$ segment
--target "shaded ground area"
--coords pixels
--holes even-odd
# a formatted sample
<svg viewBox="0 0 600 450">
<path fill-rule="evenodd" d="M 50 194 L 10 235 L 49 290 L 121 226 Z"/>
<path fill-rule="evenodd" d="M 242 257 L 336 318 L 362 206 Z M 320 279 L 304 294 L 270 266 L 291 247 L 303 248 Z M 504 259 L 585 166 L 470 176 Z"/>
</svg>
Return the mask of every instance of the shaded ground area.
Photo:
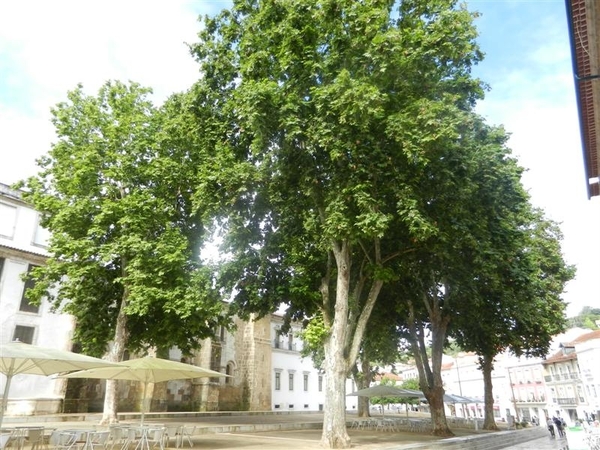
<svg viewBox="0 0 600 450">
<path fill-rule="evenodd" d="M 146 415 L 145 424 L 166 424 L 177 423 L 196 427 L 193 437 L 194 448 L 222 450 L 239 449 L 280 449 L 293 450 L 322 448 L 319 444 L 321 436 L 322 413 L 268 414 L 199 414 L 195 415 L 171 413 L 167 415 L 150 413 Z M 441 440 L 427 433 L 378 431 L 372 430 L 358 430 L 349 428 L 348 432 L 352 440 L 353 448 L 360 449 L 399 449 L 408 445 Z M 57 428 L 87 428 L 98 426 L 101 415 L 87 415 L 83 421 L 79 415 L 50 417 L 42 416 L 19 418 L 8 418 L 4 426 L 18 426 L 41 425 L 48 429 Z M 457 437 L 488 433 L 471 429 L 451 428 Z M 535 448 L 541 450 L 562 448 L 558 446 L 544 447 L 529 442 L 526 446 L 512 448 L 527 449 Z M 134 415 L 122 415 L 121 423 L 139 424 L 139 418 Z M 349 414 L 347 419 L 350 421 L 356 416 Z M 289 430 L 293 426 L 306 428 Z M 174 440 L 168 446 L 174 449 Z M 237 431 L 231 432 L 233 427 L 237 427 Z"/>
</svg>

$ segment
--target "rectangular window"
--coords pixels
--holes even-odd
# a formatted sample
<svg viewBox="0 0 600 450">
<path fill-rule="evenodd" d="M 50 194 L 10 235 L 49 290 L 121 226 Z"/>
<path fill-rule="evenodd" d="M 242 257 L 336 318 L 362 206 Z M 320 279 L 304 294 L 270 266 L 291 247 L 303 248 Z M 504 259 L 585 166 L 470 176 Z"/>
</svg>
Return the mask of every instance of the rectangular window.
<svg viewBox="0 0 600 450">
<path fill-rule="evenodd" d="M 304 391 L 308 391 L 308 374 L 304 374 L 303 380 L 304 382 Z"/>
<path fill-rule="evenodd" d="M 29 278 L 25 281 L 19 310 L 23 312 L 35 313 L 39 313 L 39 305 L 33 304 L 30 301 L 27 296 L 27 290 L 35 287 L 35 281 Z M 30 264 L 28 268 L 28 275 L 36 266 Z"/>
<path fill-rule="evenodd" d="M 34 336 L 35 328 L 28 326 L 16 325 L 13 336 L 13 341 L 19 341 L 28 344 L 32 344 Z"/>
<path fill-rule="evenodd" d="M 323 376 L 321 375 L 319 375 L 318 380 L 318 391 L 321 392 L 323 391 Z"/>
<path fill-rule="evenodd" d="M 17 207 L 3 203 L 0 203 L 0 218 L 3 218 L 0 221 L 0 236 L 10 239 L 13 239 L 15 230 L 17 214 Z"/>
<path fill-rule="evenodd" d="M 38 215 L 37 225 L 36 228 L 33 239 L 33 244 L 37 246 L 47 247 L 50 235 L 49 231 L 45 228 L 41 226 L 39 222 L 41 217 Z"/>
<path fill-rule="evenodd" d="M 292 391 L 294 390 L 294 375 L 295 374 L 291 373 L 289 375 L 289 390 Z"/>
<path fill-rule="evenodd" d="M 211 358 L 210 369 L 219 372 L 221 371 L 221 359 L 222 351 L 220 343 L 213 342 L 211 348 Z M 210 382 L 218 383 L 221 380 L 217 377 L 211 377 Z"/>
<path fill-rule="evenodd" d="M 1 283 L 3 271 L 4 264 L 5 262 L 5 258 L 1 257 L 0 258 L 0 283 Z"/>
<path fill-rule="evenodd" d="M 281 390 L 281 374 L 280 372 L 276 372 L 275 375 L 275 390 Z"/>
</svg>

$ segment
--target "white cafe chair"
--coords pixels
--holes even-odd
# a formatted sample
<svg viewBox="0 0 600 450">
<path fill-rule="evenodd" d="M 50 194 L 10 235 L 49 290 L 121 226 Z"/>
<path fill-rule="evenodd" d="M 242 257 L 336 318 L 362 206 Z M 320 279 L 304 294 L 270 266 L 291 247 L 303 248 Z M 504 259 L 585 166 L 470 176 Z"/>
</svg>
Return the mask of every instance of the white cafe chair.
<svg viewBox="0 0 600 450">
<path fill-rule="evenodd" d="M 184 441 L 187 441 L 190 447 L 193 447 L 193 443 L 192 438 L 196 429 L 196 426 L 192 426 L 182 425 L 181 428 L 181 432 L 180 430 L 181 435 L 180 440 L 181 440 L 181 444 L 182 448 L 184 444 Z"/>
<path fill-rule="evenodd" d="M 51 435 L 49 439 L 49 444 L 53 450 L 74 450 L 78 449 L 77 442 L 78 437 L 78 433 L 58 430 L 54 430 Z"/>
<path fill-rule="evenodd" d="M 27 433 L 26 440 L 31 447 L 31 450 L 37 450 L 44 445 L 44 434 L 45 430 L 44 427 L 35 427 L 33 428 L 28 428 Z"/>
<path fill-rule="evenodd" d="M 86 441 L 85 450 L 95 450 L 102 449 L 102 450 L 106 449 L 111 432 L 109 430 L 105 431 L 96 431 L 88 433 Z"/>
<path fill-rule="evenodd" d="M 161 450 L 164 450 L 165 427 L 161 427 L 159 428 L 150 428 L 148 431 L 148 447 L 153 448 L 159 446 Z"/>
<path fill-rule="evenodd" d="M 171 439 L 174 439 L 175 447 L 177 448 L 181 447 L 182 439 L 181 431 L 182 425 L 178 424 L 168 424 L 165 426 L 164 441 L 164 447 L 168 447 Z"/>
</svg>

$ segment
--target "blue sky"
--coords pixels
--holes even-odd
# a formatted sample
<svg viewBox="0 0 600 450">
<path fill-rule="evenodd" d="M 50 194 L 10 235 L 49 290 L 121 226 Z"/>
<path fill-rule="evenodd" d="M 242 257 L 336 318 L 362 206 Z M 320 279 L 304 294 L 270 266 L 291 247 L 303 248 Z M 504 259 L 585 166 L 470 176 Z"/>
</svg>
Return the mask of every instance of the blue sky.
<svg viewBox="0 0 600 450">
<path fill-rule="evenodd" d="M 0 2 L 0 182 L 11 184 L 36 172 L 35 159 L 46 152 L 54 138 L 48 109 L 66 98 L 66 92 L 81 82 L 89 93 L 95 93 L 106 79 L 132 80 L 153 88 L 157 104 L 172 92 L 186 89 L 199 75 L 197 65 L 190 56 L 184 42 L 194 42 L 198 28 L 197 14 L 212 14 L 228 3 L 219 1 L 93 0 L 21 0 Z M 600 282 L 600 235 L 597 231 L 600 220 L 600 203 L 597 199 L 587 200 L 586 193 L 564 0 L 469 0 L 468 8 L 482 13 L 476 22 L 480 33 L 479 42 L 487 58 L 475 68 L 475 74 L 492 87 L 477 109 L 493 124 L 503 125 L 512 135 L 509 144 L 527 171 L 523 178 L 534 204 L 545 209 L 549 217 L 561 223 L 564 236 L 563 248 L 567 261 L 578 268 L 577 278 L 569 284 L 564 299 L 571 304 L 568 311 L 571 316 L 587 305 L 599 307 L 598 293 Z"/>
</svg>

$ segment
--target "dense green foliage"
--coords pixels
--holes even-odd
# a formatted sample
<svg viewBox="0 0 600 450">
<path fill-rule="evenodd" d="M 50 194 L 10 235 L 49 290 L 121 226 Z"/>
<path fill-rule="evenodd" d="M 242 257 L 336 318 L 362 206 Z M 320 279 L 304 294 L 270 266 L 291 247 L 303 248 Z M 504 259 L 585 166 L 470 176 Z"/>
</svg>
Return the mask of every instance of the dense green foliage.
<svg viewBox="0 0 600 450">
<path fill-rule="evenodd" d="M 382 263 L 398 255 L 380 246 L 381 239 L 391 233 L 416 239 L 435 231 L 422 210 L 425 202 L 419 189 L 424 169 L 437 157 L 435 150 L 457 134 L 456 126 L 463 120 L 460 110 L 482 94 L 479 82 L 468 77 L 469 68 L 480 56 L 472 40 L 475 34 L 466 10 L 447 11 L 453 1 L 402 2 L 400 19 L 391 19 L 392 2 L 367 5 L 355 2 L 241 2 L 207 23 L 200 43 L 193 47 L 205 75 L 195 88 L 200 106 L 212 105 L 230 126 L 215 144 L 221 153 L 239 155 L 246 164 L 239 167 L 249 188 L 223 190 L 235 207 L 228 217 L 228 242 L 235 250 L 238 277 L 233 277 L 239 304 L 265 313 L 283 298 L 303 314 L 323 307 L 319 290 L 322 276 L 330 269 L 331 245 L 348 242 L 357 258 L 352 277 L 385 279 L 389 274 L 381 270 Z M 326 321 L 333 312 L 333 301 L 324 311 Z M 232 182 L 229 175 L 218 181 L 226 186 Z M 439 50 L 437 44 L 442 37 L 449 42 Z"/>
<path fill-rule="evenodd" d="M 600 309 L 587 306 L 582 309 L 579 314 L 574 317 L 569 318 L 568 323 L 568 327 L 576 327 L 587 328 L 592 330 L 596 330 L 600 328 Z"/>
<path fill-rule="evenodd" d="M 214 175 L 214 190 L 224 194 L 219 205 L 224 214 L 225 247 L 232 259 L 221 271 L 221 283 L 232 295 L 239 312 L 266 314 L 285 301 L 290 318 L 314 320 L 305 333 L 313 345 L 321 343 L 327 386 L 323 444 L 334 447 L 351 445 L 343 429 L 343 381 L 359 357 L 365 361 L 382 340 L 378 328 L 394 334 L 393 344 L 404 326 L 424 369 L 420 377 L 433 409 L 439 408 L 443 392 L 440 375 L 441 355 L 451 321 L 473 307 L 475 298 L 485 302 L 479 280 L 495 281 L 495 288 L 511 280 L 492 276 L 514 245 L 510 245 L 529 210 L 528 198 L 520 183 L 521 170 L 510 154 L 503 129 L 489 127 L 471 111 L 483 94 L 484 84 L 470 75 L 471 67 L 481 59 L 471 13 L 450 0 L 357 2 L 353 0 L 269 1 L 239 0 L 216 17 L 207 18 L 198 43 L 192 47 L 204 74 L 194 87 L 201 125 L 209 125 L 214 139 L 206 144 L 237 170 Z M 433 368 L 426 368 L 425 336 L 431 329 Z M 537 284 L 539 288 L 560 292 L 561 284 Z M 448 431 L 442 416 L 434 421 L 442 434 Z M 379 322 L 366 326 L 372 314 Z"/>
<path fill-rule="evenodd" d="M 59 104 L 51 111 L 58 139 L 47 156 L 38 161 L 42 171 L 22 184 L 24 196 L 42 215 L 42 223 L 52 234 L 49 247 L 50 257 L 46 265 L 31 272 L 37 286 L 28 295 L 38 301 L 46 295 L 55 307 L 73 315 L 77 322 L 75 339 L 87 353 L 105 354 L 109 341 L 114 340 L 117 317 L 122 313 L 126 318 L 125 347 L 131 350 L 177 345 L 185 352 L 197 347 L 201 339 L 212 334 L 215 325 L 223 321 L 221 302 L 212 287 L 211 272 L 200 265 L 197 257 L 205 232 L 202 220 L 202 204 L 197 202 L 198 191 L 194 189 L 203 158 L 193 145 L 194 135 L 184 127 L 188 123 L 184 97 L 174 96 L 159 110 L 146 99 L 150 91 L 134 83 L 107 82 L 96 96 L 86 96 L 81 86 L 68 94 L 68 101 Z"/>
</svg>

